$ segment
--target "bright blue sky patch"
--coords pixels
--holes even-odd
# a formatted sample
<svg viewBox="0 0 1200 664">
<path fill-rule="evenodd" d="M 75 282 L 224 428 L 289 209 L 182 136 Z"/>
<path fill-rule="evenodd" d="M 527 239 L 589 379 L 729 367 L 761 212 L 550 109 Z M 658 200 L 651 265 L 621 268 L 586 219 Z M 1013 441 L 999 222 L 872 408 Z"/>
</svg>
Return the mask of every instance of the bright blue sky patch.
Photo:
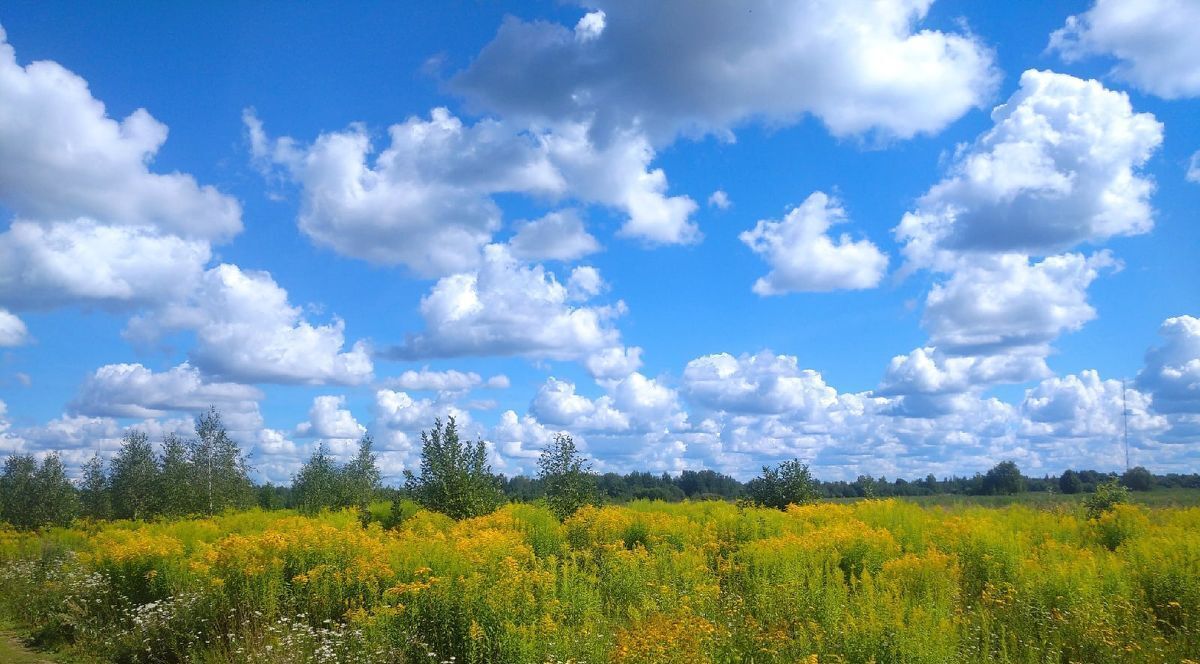
<svg viewBox="0 0 1200 664">
<path fill-rule="evenodd" d="M 888 2 L 483 4 L 384 5 L 104 6 L 9 2 L 0 20 L 0 452 L 61 450 L 70 463 L 115 450 L 125 429 L 186 430 L 199 410 L 217 405 L 263 479 L 285 482 L 318 443 L 347 454 L 364 431 L 375 435 L 389 479 L 418 459 L 418 433 L 449 413 L 492 446 L 494 468 L 509 474 L 532 471 L 539 448 L 558 430 L 573 433 L 602 470 L 711 468 L 748 478 L 763 464 L 799 456 L 823 478 L 969 473 L 1012 458 L 1028 473 L 1121 466 L 1125 407 L 1134 462 L 1161 471 L 1195 471 L 1200 453 L 1200 227 L 1200 47 L 1191 32 L 1200 12 L 1195 1 L 992 5 L 894 0 Z"/>
</svg>

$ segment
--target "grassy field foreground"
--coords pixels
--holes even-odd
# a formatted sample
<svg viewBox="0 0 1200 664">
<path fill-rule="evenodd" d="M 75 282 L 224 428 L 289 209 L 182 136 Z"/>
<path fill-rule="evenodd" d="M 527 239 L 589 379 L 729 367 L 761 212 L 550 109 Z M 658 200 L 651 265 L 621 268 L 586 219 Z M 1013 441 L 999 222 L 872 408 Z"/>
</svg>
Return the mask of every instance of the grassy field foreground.
<svg viewBox="0 0 1200 664">
<path fill-rule="evenodd" d="M 1180 662 L 1200 653 L 1200 508 L 1124 506 L 1090 521 L 1077 506 L 927 507 L 892 499 L 844 505 L 827 503 L 775 511 L 716 502 L 588 507 L 561 524 L 543 507 L 514 504 L 486 517 L 455 522 L 439 514 L 415 510 L 397 529 L 362 528 L 350 511 L 306 518 L 285 512 L 245 511 L 214 518 L 151 523 L 113 522 L 29 534 L 0 529 L 0 609 L 41 642 L 82 661 L 210 662 L 379 661 L 424 662 Z"/>
</svg>

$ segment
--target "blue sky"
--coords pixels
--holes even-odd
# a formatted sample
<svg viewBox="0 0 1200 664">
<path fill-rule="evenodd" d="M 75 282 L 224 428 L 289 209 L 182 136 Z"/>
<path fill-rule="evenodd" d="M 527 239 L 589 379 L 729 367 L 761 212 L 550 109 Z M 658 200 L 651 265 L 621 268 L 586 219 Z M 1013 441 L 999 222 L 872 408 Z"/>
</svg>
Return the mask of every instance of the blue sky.
<svg viewBox="0 0 1200 664">
<path fill-rule="evenodd" d="M 1200 49 L 1186 28 L 1200 18 L 1195 1 L 1012 3 L 893 1 L 877 3 L 497 3 L 99 6 L 14 2 L 0 12 L 0 339 L 0 452 L 61 450 L 70 463 L 114 451 L 125 429 L 186 430 L 198 410 L 216 404 L 264 479 L 285 480 L 318 443 L 344 454 L 365 430 L 376 437 L 390 478 L 417 460 L 419 431 L 448 413 L 492 445 L 494 468 L 510 474 L 530 470 L 538 450 L 555 431 L 571 431 L 604 470 L 712 468 L 748 478 L 763 464 L 799 456 L 825 478 L 970 473 L 1011 457 L 1029 473 L 1121 466 L 1122 377 L 1135 462 L 1160 471 L 1195 471 L 1200 454 L 1200 228 Z"/>
</svg>

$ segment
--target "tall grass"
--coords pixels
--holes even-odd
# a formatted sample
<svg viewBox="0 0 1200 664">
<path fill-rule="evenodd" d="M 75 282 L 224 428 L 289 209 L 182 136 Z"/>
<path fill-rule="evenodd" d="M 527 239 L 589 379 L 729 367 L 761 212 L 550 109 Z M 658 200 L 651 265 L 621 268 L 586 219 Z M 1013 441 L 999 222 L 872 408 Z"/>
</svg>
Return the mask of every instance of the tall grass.
<svg viewBox="0 0 1200 664">
<path fill-rule="evenodd" d="M 1200 654 L 1200 508 L 1124 506 L 1089 521 L 1077 505 L 981 507 L 872 500 L 766 510 L 715 502 L 672 504 L 637 502 L 619 507 L 585 508 L 561 523 L 544 507 L 512 504 L 491 515 L 459 522 L 407 506 L 391 531 L 379 525 L 391 512 L 376 505 L 376 522 L 363 529 L 353 511 L 303 517 L 287 512 L 242 511 L 212 518 L 141 523 L 89 523 L 32 534 L 0 529 L 0 610 L 46 644 L 59 646 L 86 660 L 133 662 L 798 662 L 1181 662 Z"/>
</svg>

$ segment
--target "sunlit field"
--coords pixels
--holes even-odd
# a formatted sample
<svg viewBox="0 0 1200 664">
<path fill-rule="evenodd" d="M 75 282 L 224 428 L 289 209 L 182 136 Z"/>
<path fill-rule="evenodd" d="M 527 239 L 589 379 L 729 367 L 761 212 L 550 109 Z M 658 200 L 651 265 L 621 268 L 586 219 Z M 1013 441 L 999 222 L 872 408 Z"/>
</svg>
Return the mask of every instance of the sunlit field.
<svg viewBox="0 0 1200 664">
<path fill-rule="evenodd" d="M 326 662 L 1181 662 L 1200 654 L 1200 507 L 1121 505 L 1090 521 L 1077 503 L 1040 507 L 925 506 L 897 500 L 869 500 L 846 504 L 820 503 L 781 511 L 714 502 L 585 507 L 561 523 L 542 506 L 511 504 L 488 516 L 458 521 L 408 505 L 392 530 L 373 520 L 364 530 L 353 510 L 307 517 L 284 511 L 240 511 L 213 518 L 141 523 L 117 521 L 30 533 L 0 530 L 0 601 L 5 615 L 33 634 L 36 642 L 77 661 Z"/>
</svg>

